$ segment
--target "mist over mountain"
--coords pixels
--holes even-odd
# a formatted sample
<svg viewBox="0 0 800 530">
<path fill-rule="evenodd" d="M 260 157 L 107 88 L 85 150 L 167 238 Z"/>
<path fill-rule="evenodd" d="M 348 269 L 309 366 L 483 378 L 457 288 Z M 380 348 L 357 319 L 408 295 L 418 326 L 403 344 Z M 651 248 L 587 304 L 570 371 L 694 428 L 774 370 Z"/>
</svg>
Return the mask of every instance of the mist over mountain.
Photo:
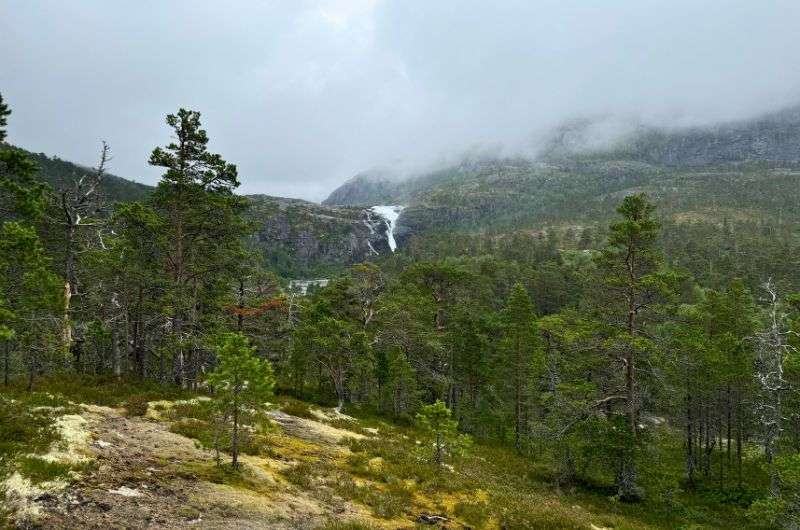
<svg viewBox="0 0 800 530">
<path fill-rule="evenodd" d="M 615 116 L 608 116 L 575 120 L 555 128 L 544 135 L 536 153 L 519 159 L 535 163 L 563 164 L 583 160 L 622 160 L 637 161 L 664 167 L 695 167 L 763 162 L 773 167 L 800 163 L 800 106 L 792 106 L 782 110 L 749 119 L 692 127 L 658 127 Z M 422 172 L 402 178 L 385 170 L 364 172 L 353 177 L 332 192 L 322 204 L 365 205 L 391 202 L 402 203 L 414 200 L 415 196 L 429 189 L 447 176 L 448 182 L 458 182 L 457 174 L 468 175 L 475 168 L 499 162 L 509 157 L 475 156 L 464 156 L 458 163 L 434 170 Z"/>
<path fill-rule="evenodd" d="M 565 122 L 587 116 L 617 116 L 660 127 L 705 125 L 748 118 L 780 109 L 800 100 L 800 72 L 795 67 L 795 22 L 800 16 L 800 4 L 790 0 L 764 2 L 716 1 L 633 2 L 537 1 L 316 0 L 292 2 L 241 1 L 226 7 L 210 4 L 187 9 L 189 2 L 169 2 L 155 18 L 146 9 L 91 0 L 72 5 L 54 0 L 27 2 L 12 0 L 0 19 L 0 54 L 4 59 L 0 83 L 18 118 L 9 123 L 15 145 L 92 166 L 95 146 L 103 138 L 115 149 L 114 171 L 155 185 L 160 173 L 146 164 L 162 115 L 181 106 L 201 109 L 216 151 L 227 153 L 246 177 L 241 191 L 320 201 L 347 178 L 372 167 L 390 166 L 398 159 L 416 171 L 453 165 L 468 150 L 494 152 L 494 157 L 532 157 L 549 132 Z M 27 39 L 21 29 L 35 27 L 59 43 L 57 50 L 43 40 Z M 84 73 L 99 68 L 113 86 L 95 82 Z"/>
</svg>

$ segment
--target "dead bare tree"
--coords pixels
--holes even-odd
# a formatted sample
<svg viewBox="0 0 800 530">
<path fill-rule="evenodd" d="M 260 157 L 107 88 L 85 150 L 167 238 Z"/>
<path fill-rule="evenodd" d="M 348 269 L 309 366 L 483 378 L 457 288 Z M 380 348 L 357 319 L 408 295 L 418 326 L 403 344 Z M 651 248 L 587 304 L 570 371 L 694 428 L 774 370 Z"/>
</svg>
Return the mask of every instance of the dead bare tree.
<svg viewBox="0 0 800 530">
<path fill-rule="evenodd" d="M 62 344 L 65 352 L 71 351 L 73 344 L 73 328 L 71 315 L 73 311 L 72 297 L 80 296 L 79 281 L 80 253 L 80 233 L 86 227 L 97 226 L 100 222 L 94 217 L 102 210 L 103 201 L 100 195 L 100 186 L 106 175 L 108 165 L 112 158 L 108 144 L 103 140 L 98 164 L 92 171 L 75 178 L 70 186 L 66 186 L 57 194 L 62 224 L 65 234 L 64 245 L 64 308 L 62 324 Z"/>
<path fill-rule="evenodd" d="M 772 464 L 776 455 L 777 443 L 783 429 L 782 421 L 783 417 L 782 404 L 783 396 L 787 388 L 787 382 L 784 376 L 784 365 L 786 357 L 793 351 L 793 347 L 789 344 L 787 338 L 790 333 L 785 324 L 785 315 L 781 313 L 779 296 L 775 285 L 770 278 L 763 286 L 767 295 L 766 299 L 768 310 L 766 328 L 755 335 L 756 347 L 756 371 L 755 375 L 758 391 L 755 409 L 759 422 L 762 427 L 762 439 L 767 463 Z M 771 474 L 771 493 L 778 496 L 780 487 L 778 474 L 773 470 Z"/>
</svg>

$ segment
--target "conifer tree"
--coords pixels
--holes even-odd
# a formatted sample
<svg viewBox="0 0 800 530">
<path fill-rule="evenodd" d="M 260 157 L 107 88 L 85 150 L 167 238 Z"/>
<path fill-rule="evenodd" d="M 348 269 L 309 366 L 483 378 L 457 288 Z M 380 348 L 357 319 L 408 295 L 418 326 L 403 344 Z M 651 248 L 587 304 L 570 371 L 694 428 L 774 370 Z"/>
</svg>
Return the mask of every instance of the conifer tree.
<svg viewBox="0 0 800 530">
<path fill-rule="evenodd" d="M 256 348 L 250 345 L 248 340 L 243 335 L 236 333 L 225 333 L 215 338 L 215 348 L 217 355 L 217 365 L 205 380 L 214 388 L 214 400 L 220 413 L 231 425 L 231 445 L 232 467 L 237 470 L 239 466 L 239 443 L 241 420 L 245 411 L 263 412 L 274 388 L 274 378 L 272 368 L 268 361 L 260 359 L 255 353 Z"/>
<path fill-rule="evenodd" d="M 4 142 L 7 134 L 5 129 L 7 125 L 7 117 L 12 113 L 8 106 L 3 100 L 2 94 L 0 94 L 0 142 Z"/>
<path fill-rule="evenodd" d="M 451 418 L 452 413 L 440 399 L 432 404 L 423 406 L 417 416 L 417 424 L 429 438 L 432 450 L 431 459 L 437 466 L 441 466 L 445 463 L 445 459 L 448 454 L 456 454 L 467 443 L 467 439 L 459 435 L 457 428 L 457 422 Z"/>
<path fill-rule="evenodd" d="M 641 400 L 637 383 L 637 358 L 649 348 L 648 339 L 642 332 L 642 316 L 648 312 L 656 302 L 659 295 L 669 290 L 671 276 L 660 274 L 661 259 L 656 247 L 656 242 L 659 232 L 659 223 L 654 217 L 655 207 L 644 193 L 626 196 L 616 211 L 622 216 L 622 220 L 611 225 L 607 244 L 597 258 L 605 307 L 601 310 L 608 316 L 614 335 L 614 348 L 622 365 L 624 390 L 618 398 L 624 402 L 627 431 L 627 441 L 620 459 L 617 475 L 617 482 L 620 498 L 634 500 L 641 496 L 641 491 L 637 484 L 636 458 L 637 430 Z"/>
<path fill-rule="evenodd" d="M 534 312 L 530 297 L 521 283 L 516 283 L 512 288 L 502 315 L 504 330 L 504 338 L 500 349 L 501 357 L 496 368 L 497 384 L 504 388 L 513 407 L 514 445 L 517 451 L 522 450 L 522 439 L 527 429 L 528 410 L 530 406 L 531 390 L 535 386 L 538 369 L 541 365 L 540 352 L 538 345 L 538 337 L 535 329 Z"/>
<path fill-rule="evenodd" d="M 14 150 L 2 150 L 0 154 L 0 190 L 4 192 L 3 212 L 4 221 L 0 227 L 0 340 L 3 344 L 4 358 L 4 383 L 8 384 L 11 365 L 11 341 L 15 340 L 26 353 L 24 361 L 28 372 L 28 390 L 32 388 L 34 375 L 41 360 L 38 356 L 47 349 L 45 345 L 50 329 L 44 324 L 38 324 L 53 311 L 57 311 L 63 300 L 58 284 L 58 279 L 51 269 L 51 260 L 47 257 L 35 228 L 44 211 L 46 186 L 35 180 L 37 168 L 22 151 Z M 10 111 L 0 96 L 0 141 L 6 137 L 5 127 Z"/>
<path fill-rule="evenodd" d="M 182 385 L 194 386 L 200 363 L 198 357 L 200 350 L 198 337 L 202 331 L 201 318 L 204 308 L 217 304 L 220 295 L 225 292 L 218 283 L 225 278 L 232 279 L 238 276 L 237 271 L 244 260 L 241 239 L 249 228 L 242 218 L 245 202 L 231 192 L 239 185 L 236 166 L 227 162 L 220 155 L 207 152 L 208 134 L 201 128 L 200 113 L 181 108 L 176 115 L 167 115 L 166 122 L 173 132 L 175 140 L 164 148 L 158 147 L 152 152 L 149 164 L 166 169 L 153 197 L 153 205 L 164 219 L 166 250 L 166 273 L 169 280 L 168 292 L 165 300 L 171 320 L 174 380 Z"/>
</svg>

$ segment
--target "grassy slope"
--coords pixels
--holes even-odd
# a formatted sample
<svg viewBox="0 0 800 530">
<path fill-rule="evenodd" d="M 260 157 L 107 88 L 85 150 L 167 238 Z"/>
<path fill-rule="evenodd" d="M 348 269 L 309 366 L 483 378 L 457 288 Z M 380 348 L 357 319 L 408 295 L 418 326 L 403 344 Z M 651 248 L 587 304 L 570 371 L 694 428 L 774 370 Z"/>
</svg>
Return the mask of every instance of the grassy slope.
<svg viewBox="0 0 800 530">
<path fill-rule="evenodd" d="M 650 494 L 642 504 L 630 505 L 614 501 L 604 482 L 585 483 L 570 491 L 557 491 L 552 485 L 553 469 L 546 455 L 518 456 L 510 450 L 477 443 L 449 469 L 438 469 L 426 461 L 414 427 L 394 425 L 379 417 L 357 413 L 354 419 L 321 412 L 290 398 L 278 398 L 278 406 L 289 415 L 274 416 L 277 422 L 261 417 L 248 418 L 252 427 L 245 438 L 245 470 L 240 474 L 215 465 L 210 451 L 199 449 L 212 443 L 213 433 L 207 401 L 173 402 L 187 395 L 174 389 L 115 382 L 107 379 L 78 380 L 69 378 L 45 383 L 31 396 L 15 388 L 1 392 L 0 415 L 27 418 L 24 422 L 0 422 L 4 443 L 0 445 L 0 475 L 17 470 L 32 479 L 52 479 L 60 473 L 69 479 L 70 469 L 48 469 L 30 464 L 23 455 L 45 452 L 58 436 L 49 427 L 58 415 L 75 410 L 75 403 L 93 403 L 113 407 L 145 400 L 167 400 L 150 405 L 149 419 L 114 420 L 126 421 L 129 429 L 162 430 L 164 435 L 193 437 L 198 447 L 195 457 L 182 456 L 163 470 L 162 486 L 198 487 L 196 495 L 220 495 L 232 505 L 227 508 L 198 501 L 190 509 L 179 502 L 160 508 L 194 516 L 243 517 L 232 508 L 245 497 L 279 519 L 286 505 L 307 506 L 309 523 L 332 528 L 413 527 L 420 514 L 445 514 L 451 527 L 504 528 L 625 529 L 656 528 L 746 528 L 744 505 L 733 492 L 726 497 L 704 493 L 686 494 L 677 487 L 682 475 L 682 457 L 678 439 L 666 429 L 660 432 L 655 451 L 647 455 L 642 479 Z M 73 484 L 72 488 L 90 487 L 99 472 L 90 467 L 82 470 L 84 477 Z M 751 487 L 764 479 L 750 463 L 745 474 Z M 10 425 L 23 426 L 41 434 L 9 434 Z M 325 522 L 327 513 L 332 521 L 347 516 L 350 526 Z M 129 476 L 139 476 L 141 471 L 125 470 Z"/>
</svg>

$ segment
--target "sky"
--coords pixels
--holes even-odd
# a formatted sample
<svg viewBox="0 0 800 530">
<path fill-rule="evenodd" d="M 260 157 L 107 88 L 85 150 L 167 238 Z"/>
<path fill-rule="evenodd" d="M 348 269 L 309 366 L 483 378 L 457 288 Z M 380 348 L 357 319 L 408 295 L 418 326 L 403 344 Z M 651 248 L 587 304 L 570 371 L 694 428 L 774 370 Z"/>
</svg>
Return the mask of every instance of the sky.
<svg viewBox="0 0 800 530">
<path fill-rule="evenodd" d="M 183 106 L 201 112 L 212 150 L 238 166 L 243 193 L 263 193 L 318 201 L 351 176 L 373 167 L 391 167 L 404 174 L 455 161 L 468 152 L 531 157 L 547 131 L 570 119 L 602 116 L 666 126 L 698 125 L 747 118 L 800 102 L 799 34 L 800 0 L 337 0 L 139 0 L 130 3 L 95 0 L 0 0 L 0 93 L 13 110 L 8 129 L 10 143 L 83 164 L 94 165 L 102 139 L 113 149 L 112 173 L 153 185 L 161 173 L 146 163 L 152 149 L 171 140 L 163 117 Z"/>
</svg>

